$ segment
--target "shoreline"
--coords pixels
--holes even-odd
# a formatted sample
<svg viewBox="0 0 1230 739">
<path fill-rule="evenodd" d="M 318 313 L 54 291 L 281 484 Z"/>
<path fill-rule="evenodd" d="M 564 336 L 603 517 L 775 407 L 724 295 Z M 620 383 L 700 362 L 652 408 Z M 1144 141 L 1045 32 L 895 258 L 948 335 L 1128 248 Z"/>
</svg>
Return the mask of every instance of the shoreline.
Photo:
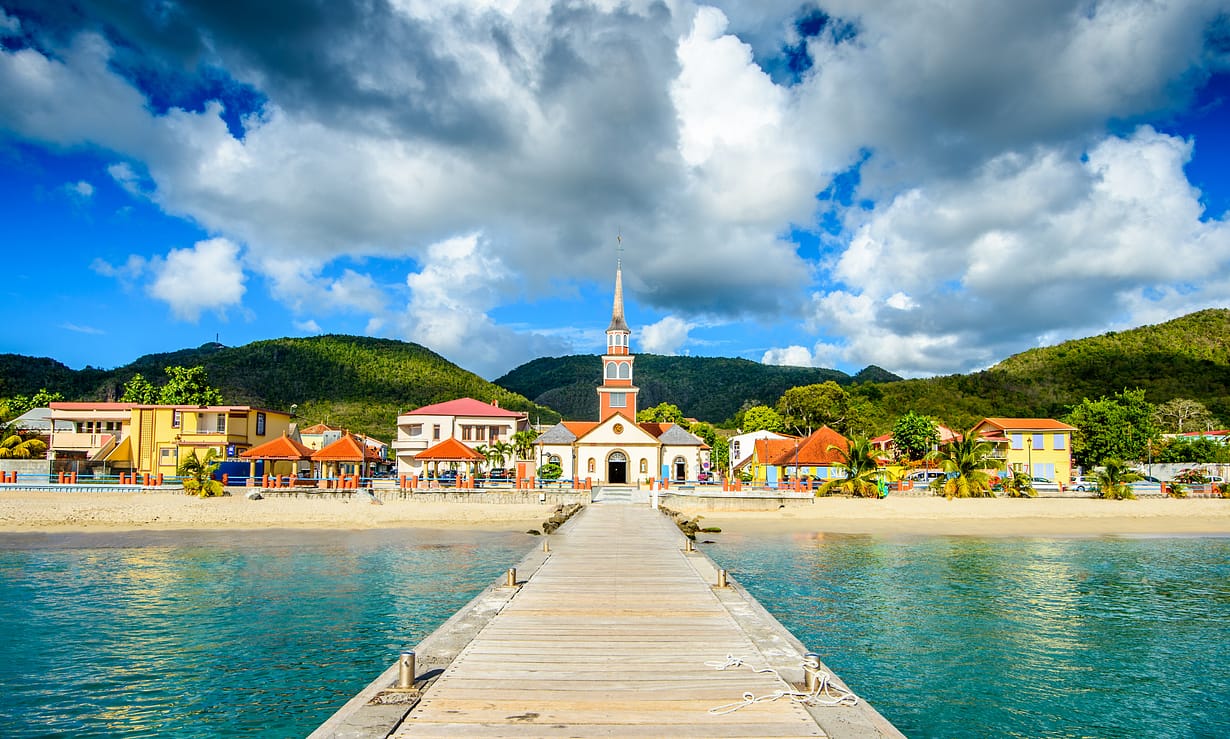
<svg viewBox="0 0 1230 739">
<path fill-rule="evenodd" d="M 268 498 L 253 501 L 241 495 L 205 499 L 171 492 L 73 493 L 11 490 L 0 491 L 0 533 L 46 533 L 152 531 L 241 531 L 298 530 L 351 531 L 406 528 L 511 532 L 539 529 L 556 507 L 549 503 L 388 500 L 375 504 L 361 498 Z M 703 505 L 672 504 L 688 517 L 701 516 L 704 525 L 718 526 L 729 533 L 754 534 L 828 533 L 894 536 L 959 535 L 983 536 L 1230 535 L 1230 499 L 1149 499 L 1122 501 L 1060 498 L 1026 499 L 962 499 L 890 497 L 886 499 L 809 498 L 776 510 L 705 510 Z"/>
</svg>

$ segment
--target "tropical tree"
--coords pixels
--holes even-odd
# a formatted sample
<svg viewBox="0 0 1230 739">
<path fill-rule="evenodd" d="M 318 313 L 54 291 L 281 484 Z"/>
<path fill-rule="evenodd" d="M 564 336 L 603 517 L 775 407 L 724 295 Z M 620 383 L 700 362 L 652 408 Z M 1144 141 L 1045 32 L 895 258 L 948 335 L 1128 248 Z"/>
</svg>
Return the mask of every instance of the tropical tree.
<svg viewBox="0 0 1230 739">
<path fill-rule="evenodd" d="M 123 387 L 123 392 L 120 398 L 120 402 L 146 404 L 156 404 L 159 400 L 160 391 L 155 387 L 138 372 Z"/>
<path fill-rule="evenodd" d="M 992 445 L 978 438 L 971 429 L 961 437 L 927 455 L 927 459 L 937 461 L 946 475 L 932 483 L 936 491 L 950 499 L 954 497 L 994 497 L 990 472 L 1002 468 L 1002 462 L 994 458 Z"/>
<path fill-rule="evenodd" d="M 750 432 L 764 430 L 775 432 L 784 432 L 785 424 L 780 414 L 774 409 L 765 405 L 759 405 L 749 408 L 744 412 L 741 427 L 744 432 Z"/>
<path fill-rule="evenodd" d="M 1179 433 L 1216 426 L 1218 422 L 1204 404 L 1196 400 L 1185 398 L 1174 398 L 1157 406 L 1155 410 L 1155 421 L 1160 428 L 1166 432 Z"/>
<path fill-rule="evenodd" d="M 1145 460 L 1151 443 L 1158 437 L 1154 406 L 1146 401 L 1144 389 L 1128 390 L 1094 401 L 1085 398 L 1073 408 L 1066 420 L 1077 429 L 1072 438 L 1072 453 L 1075 461 L 1084 468 L 1090 469 L 1103 465 L 1108 458 Z"/>
<path fill-rule="evenodd" d="M 490 462 L 492 458 L 492 453 L 490 448 L 482 444 L 478 444 L 474 449 L 474 451 L 483 456 L 485 461 Z"/>
<path fill-rule="evenodd" d="M 65 400 L 60 392 L 49 392 L 46 388 L 42 388 L 32 396 L 16 395 L 8 400 L 8 414 L 15 418 L 35 408 L 47 407 L 52 402 L 57 402 Z"/>
<path fill-rule="evenodd" d="M 222 494 L 225 490 L 220 482 L 211 478 L 219 466 L 219 462 L 215 460 L 218 450 L 211 448 L 206 451 L 203 459 L 198 457 L 195 451 L 180 464 L 178 470 L 179 476 L 183 478 L 184 489 L 195 493 L 201 497 L 208 497 Z"/>
<path fill-rule="evenodd" d="M 512 444 L 518 459 L 525 460 L 529 460 L 533 458 L 534 443 L 539 434 L 533 430 L 524 430 L 513 433 L 512 440 Z"/>
<path fill-rule="evenodd" d="M 938 445 L 940 438 L 936 421 L 930 417 L 910 411 L 898 419 L 892 428 L 893 443 L 900 457 L 910 461 L 920 461 Z"/>
<path fill-rule="evenodd" d="M 786 391 L 779 399 L 776 409 L 783 419 L 786 427 L 791 428 L 798 434 L 807 433 L 826 425 L 842 433 L 846 430 L 849 408 L 849 398 L 845 390 L 835 382 L 831 380 L 823 383 L 795 387 Z"/>
<path fill-rule="evenodd" d="M 1022 474 L 1017 474 L 1008 476 L 1002 480 L 1004 492 L 1010 497 L 1020 498 L 1036 496 L 1036 491 L 1029 476 Z"/>
<path fill-rule="evenodd" d="M 513 445 L 507 442 L 497 441 L 490 445 L 491 462 L 498 467 L 504 467 L 506 461 L 514 455 L 515 451 Z"/>
<path fill-rule="evenodd" d="M 1107 458 L 1102 468 L 1095 473 L 1101 495 L 1105 499 L 1135 499 L 1130 483 L 1141 480 L 1142 476 L 1133 471 L 1121 460 L 1114 458 Z"/>
<path fill-rule="evenodd" d="M 200 366 L 189 368 L 175 366 L 164 368 L 170 379 L 160 390 L 158 402 L 163 405 L 220 405 L 223 401 L 221 392 L 208 384 L 208 379 L 204 367 Z"/>
<path fill-rule="evenodd" d="M 639 423 L 649 422 L 662 423 L 672 423 L 687 426 L 682 411 L 675 405 L 664 402 L 656 406 L 644 409 L 636 414 L 636 421 Z"/>
<path fill-rule="evenodd" d="M 18 434 L 12 433 L 10 434 L 0 434 L 3 439 L 0 443 L 0 459 L 29 459 L 42 457 L 47 452 L 47 444 L 40 439 L 32 437 L 24 439 Z"/>
<path fill-rule="evenodd" d="M 830 479 L 819 488 L 816 495 L 829 495 L 836 491 L 861 497 L 880 497 L 879 479 L 880 467 L 876 449 L 867 437 L 856 437 L 850 440 L 846 449 L 836 445 L 830 445 L 826 448 L 840 456 L 839 469 L 844 473 L 844 477 Z"/>
<path fill-rule="evenodd" d="M 537 468 L 537 477 L 541 480 L 554 480 L 559 479 L 562 475 L 562 468 L 559 464 L 553 463 L 546 463 Z"/>
</svg>

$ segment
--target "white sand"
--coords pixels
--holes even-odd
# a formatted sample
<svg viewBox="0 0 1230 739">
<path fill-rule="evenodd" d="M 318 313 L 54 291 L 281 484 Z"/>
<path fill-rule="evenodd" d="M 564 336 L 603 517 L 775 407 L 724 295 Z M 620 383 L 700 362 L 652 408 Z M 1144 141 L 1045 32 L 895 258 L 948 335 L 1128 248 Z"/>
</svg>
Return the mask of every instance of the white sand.
<svg viewBox="0 0 1230 739">
<path fill-rule="evenodd" d="M 941 497 L 907 498 L 891 497 L 884 499 L 818 498 L 811 504 L 761 512 L 708 512 L 675 505 L 685 513 L 702 515 L 703 523 L 734 532 L 818 532 L 879 534 L 883 535 L 940 534 L 991 536 L 1037 535 L 1050 536 L 1128 534 L 1230 534 L 1230 499 L 1149 499 L 1118 501 L 1094 499 L 1014 499 L 1008 498 L 947 500 Z"/>
<path fill-rule="evenodd" d="M 411 500 L 386 501 L 381 504 L 349 499 L 271 498 L 252 501 L 240 495 L 204 499 L 181 494 L 150 492 L 108 493 L 5 491 L 0 492 L 0 531 L 49 532 L 96 530 L 242 529 L 281 528 L 358 529 L 404 527 L 457 528 L 488 530 L 522 530 L 538 527 L 554 510 L 554 505 L 524 504 L 428 503 Z"/>
<path fill-rule="evenodd" d="M 389 500 L 380 505 L 351 499 L 272 498 L 254 501 L 238 496 L 204 499 L 173 493 L 104 493 L 5 491 L 0 492 L 0 531 L 35 532 L 201 529 L 264 529 L 268 528 L 357 529 L 416 527 L 516 531 L 539 527 L 555 508 L 548 504 L 430 503 L 413 500 Z M 736 532 L 821 532 L 896 535 L 922 534 L 1019 535 L 1181 534 L 1230 534 L 1230 500 L 1212 499 L 1107 501 L 1090 499 L 982 499 L 904 498 L 883 499 L 819 498 L 810 503 L 772 511 L 708 512 L 675 505 L 690 515 L 701 514 L 705 523 Z"/>
</svg>

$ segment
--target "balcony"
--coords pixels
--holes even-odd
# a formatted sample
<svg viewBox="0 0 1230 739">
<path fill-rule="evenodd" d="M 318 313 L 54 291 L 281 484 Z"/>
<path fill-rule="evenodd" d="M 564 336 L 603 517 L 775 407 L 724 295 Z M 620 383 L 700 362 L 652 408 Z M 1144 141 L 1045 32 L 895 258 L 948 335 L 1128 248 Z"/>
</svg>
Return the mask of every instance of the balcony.
<svg viewBox="0 0 1230 739">
<path fill-rule="evenodd" d="M 108 444 L 118 435 L 114 432 L 102 433 L 60 432 L 53 435 L 52 442 L 53 451 L 76 452 L 92 452 L 101 448 Z"/>
</svg>

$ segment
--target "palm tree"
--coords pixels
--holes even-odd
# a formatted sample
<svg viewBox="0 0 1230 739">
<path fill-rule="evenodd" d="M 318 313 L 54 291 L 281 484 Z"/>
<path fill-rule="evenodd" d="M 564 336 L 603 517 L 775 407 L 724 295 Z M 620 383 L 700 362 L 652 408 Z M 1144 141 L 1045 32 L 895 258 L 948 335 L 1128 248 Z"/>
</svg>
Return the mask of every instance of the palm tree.
<svg viewBox="0 0 1230 739">
<path fill-rule="evenodd" d="M 474 449 L 474 451 L 482 455 L 486 461 L 490 462 L 492 458 L 491 449 L 485 445 L 479 443 Z"/>
<path fill-rule="evenodd" d="M 41 457 L 47 450 L 47 444 L 41 440 L 33 437 L 23 440 L 19 434 L 6 435 L 0 432 L 0 438 L 4 439 L 0 443 L 0 459 L 28 459 Z"/>
<path fill-rule="evenodd" d="M 529 460 L 533 458 L 533 446 L 538 434 L 535 430 L 524 430 L 513 433 L 512 442 L 518 459 Z"/>
<path fill-rule="evenodd" d="M 880 471 L 878 457 L 875 449 L 867 437 L 856 437 L 851 439 L 846 449 L 835 445 L 828 445 L 827 449 L 838 454 L 841 459 L 840 468 L 845 474 L 844 478 L 831 479 L 819 488 L 816 495 L 831 495 L 835 489 L 844 493 L 861 497 L 879 497 L 878 475 Z"/>
<path fill-rule="evenodd" d="M 1103 468 L 1096 473 L 1096 477 L 1103 499 L 1134 499 L 1135 496 L 1129 483 L 1141 480 L 1142 476 L 1130 470 L 1122 460 L 1108 457 L 1103 464 Z"/>
<path fill-rule="evenodd" d="M 1003 488 L 1005 493 L 1010 497 L 1036 497 L 1036 492 L 1030 478 L 1023 474 L 1014 474 L 1003 479 Z"/>
<path fill-rule="evenodd" d="M 507 442 L 497 441 L 492 444 L 490 448 L 493 463 L 500 467 L 504 467 L 506 460 L 514 455 L 514 446 Z"/>
<path fill-rule="evenodd" d="M 184 478 L 183 485 L 186 490 L 197 493 L 201 497 L 207 497 L 223 494 L 224 488 L 219 481 L 212 479 L 212 476 L 219 466 L 219 462 L 215 461 L 217 450 L 210 447 L 206 452 L 203 460 L 198 458 L 195 451 L 181 463 L 178 469 L 178 474 Z"/>
<path fill-rule="evenodd" d="M 933 484 L 937 491 L 949 498 L 958 497 L 994 497 L 991 487 L 991 471 L 1000 469 L 1003 463 L 993 457 L 993 445 L 979 439 L 970 429 L 963 436 L 926 456 L 928 460 L 938 460 L 947 477 L 937 479 Z"/>
</svg>

